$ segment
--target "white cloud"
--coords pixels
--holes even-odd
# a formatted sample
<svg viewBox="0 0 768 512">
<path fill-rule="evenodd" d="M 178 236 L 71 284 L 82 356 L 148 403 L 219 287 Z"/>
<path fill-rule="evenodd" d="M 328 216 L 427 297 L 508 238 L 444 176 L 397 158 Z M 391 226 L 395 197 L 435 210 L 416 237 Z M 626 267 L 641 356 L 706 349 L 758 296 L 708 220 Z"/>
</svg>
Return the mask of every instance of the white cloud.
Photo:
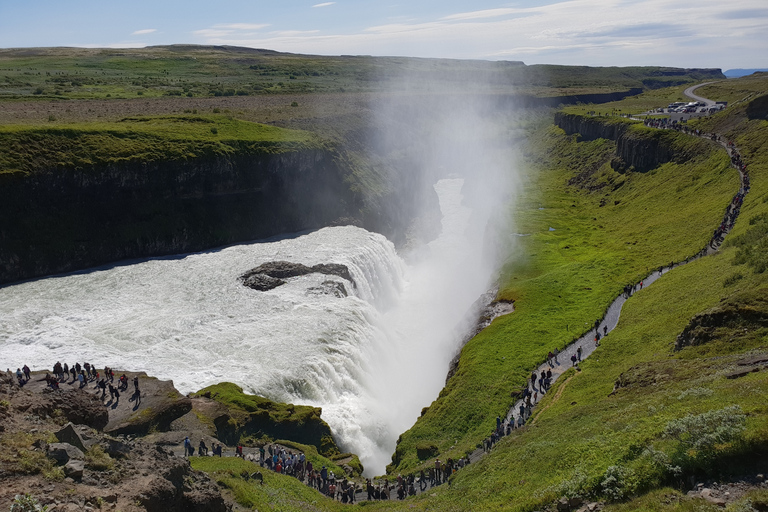
<svg viewBox="0 0 768 512">
<path fill-rule="evenodd" d="M 156 32 L 158 30 L 156 29 L 141 29 L 143 30 L 138 30 L 133 32 L 131 35 L 144 35 Z"/>
<path fill-rule="evenodd" d="M 312 6 L 314 8 L 326 7 L 332 5 L 333 5 L 337 2 L 322 2 L 324 3 L 319 3 Z"/>
<path fill-rule="evenodd" d="M 229 31 L 236 25 L 219 25 L 195 33 L 209 44 L 226 44 L 259 47 L 291 52 L 336 55 L 345 54 L 498 59 L 502 58 L 559 64 L 602 65 L 645 65 L 752 67 L 768 64 L 760 49 L 768 46 L 762 25 L 746 16 L 728 15 L 734 8 L 720 0 L 566 0 L 557 3 L 529 8 L 504 8 L 462 12 L 426 21 L 399 20 L 395 23 L 374 25 L 355 33 L 338 33 L 280 30 L 264 34 L 245 34 Z M 739 0 L 739 10 L 764 9 L 764 0 Z M 750 41 L 749 50 L 745 52 L 744 41 Z"/>
<path fill-rule="evenodd" d="M 270 26 L 267 24 L 261 24 L 239 23 L 232 23 L 228 24 L 217 24 L 212 27 L 218 29 L 245 30 L 258 30 Z"/>
<path fill-rule="evenodd" d="M 452 21 L 459 20 L 479 19 L 488 18 L 499 17 L 516 14 L 527 11 L 526 9 L 500 8 L 490 9 L 477 11 L 458 13 L 440 18 L 440 20 Z"/>
<path fill-rule="evenodd" d="M 321 32 L 318 30 L 309 30 L 305 31 L 293 30 L 287 30 L 283 31 L 277 31 L 269 32 L 269 37 L 294 37 L 299 36 L 319 34 Z"/>
</svg>

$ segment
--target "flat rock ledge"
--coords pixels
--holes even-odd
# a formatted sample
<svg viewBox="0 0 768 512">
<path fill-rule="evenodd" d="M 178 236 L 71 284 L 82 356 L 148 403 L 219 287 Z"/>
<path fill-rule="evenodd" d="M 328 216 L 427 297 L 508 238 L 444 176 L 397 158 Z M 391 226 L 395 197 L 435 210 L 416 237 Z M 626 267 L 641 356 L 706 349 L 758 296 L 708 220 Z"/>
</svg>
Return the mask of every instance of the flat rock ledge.
<svg viewBox="0 0 768 512">
<path fill-rule="evenodd" d="M 265 263 L 246 272 L 239 277 L 243 285 L 259 291 L 268 291 L 286 283 L 285 279 L 314 273 L 338 276 L 350 282 L 356 288 L 356 284 L 346 265 L 333 263 L 325 264 L 318 264 L 311 267 L 302 264 L 283 261 L 275 261 Z M 342 296 L 347 296 L 345 290 Z"/>
</svg>

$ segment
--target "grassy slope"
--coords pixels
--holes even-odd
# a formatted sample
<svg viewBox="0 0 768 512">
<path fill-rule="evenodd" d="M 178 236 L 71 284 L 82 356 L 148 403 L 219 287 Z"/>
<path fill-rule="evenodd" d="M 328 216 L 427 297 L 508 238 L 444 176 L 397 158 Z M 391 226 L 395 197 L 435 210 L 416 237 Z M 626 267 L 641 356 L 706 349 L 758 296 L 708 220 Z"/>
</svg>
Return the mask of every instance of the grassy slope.
<svg viewBox="0 0 768 512">
<path fill-rule="evenodd" d="M 293 511 L 321 511 L 338 510 L 344 507 L 339 503 L 323 496 L 315 490 L 311 489 L 292 477 L 261 469 L 258 465 L 239 458 L 191 457 L 190 461 L 194 469 L 205 471 L 221 486 L 227 489 L 239 504 L 250 509 L 286 512 Z M 245 479 L 240 473 L 251 474 L 261 470 L 264 486 Z"/>
<path fill-rule="evenodd" d="M 183 116 L 161 116 L 138 118 L 128 118 L 116 123 L 96 123 L 55 126 L 0 126 L 0 172 L 31 172 L 59 167 L 80 167 L 126 161 L 152 162 L 150 161 L 189 159 L 244 152 L 272 153 L 322 147 L 320 139 L 312 133 L 285 129 L 237 120 L 228 117 L 212 115 L 206 116 L 187 115 Z"/>
<path fill-rule="evenodd" d="M 412 429 L 403 434 L 398 450 L 400 472 L 420 466 L 414 446 L 422 441 L 438 444 L 444 457 L 460 455 L 472 448 L 493 429 L 495 416 L 504 413 L 512 402 L 509 394 L 522 386 L 533 368 L 543 361 L 549 349 L 563 346 L 586 331 L 628 282 L 635 282 L 662 264 L 682 260 L 698 252 L 707 242 L 738 185 L 736 173 L 728 167 L 726 153 L 712 148 L 685 164 L 668 163 L 646 174 L 618 175 L 605 163 L 596 170 L 595 179 L 608 185 L 593 193 L 565 185 L 584 161 L 592 160 L 595 166 L 609 158 L 612 143 L 602 140 L 578 143 L 555 128 L 547 128 L 533 137 L 540 142 L 529 155 L 534 162 L 528 184 L 514 216 L 518 232 L 531 235 L 519 238 L 518 256 L 512 258 L 503 273 L 507 278 L 498 296 L 516 301 L 516 313 L 497 320 L 465 346 L 457 374 Z"/>
</svg>

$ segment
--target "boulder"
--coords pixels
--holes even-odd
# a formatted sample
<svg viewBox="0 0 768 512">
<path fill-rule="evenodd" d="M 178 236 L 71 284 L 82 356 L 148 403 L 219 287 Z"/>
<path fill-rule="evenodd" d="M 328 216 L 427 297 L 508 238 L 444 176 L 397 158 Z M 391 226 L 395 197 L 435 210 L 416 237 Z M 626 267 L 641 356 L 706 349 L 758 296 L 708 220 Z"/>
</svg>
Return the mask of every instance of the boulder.
<svg viewBox="0 0 768 512">
<path fill-rule="evenodd" d="M 59 466 L 66 464 L 71 460 L 84 460 L 84 452 L 72 445 L 67 443 L 53 443 L 48 446 L 47 456 L 55 460 Z"/>
<path fill-rule="evenodd" d="M 282 279 L 300 276 L 312 273 L 312 269 L 303 264 L 287 262 L 288 261 L 275 261 L 271 262 L 267 262 L 247 272 L 240 277 L 243 279 L 250 275 L 257 274 L 261 274 L 276 278 Z"/>
<path fill-rule="evenodd" d="M 105 452 L 114 458 L 121 457 L 127 457 L 131 450 L 132 450 L 132 446 L 126 442 L 122 440 L 114 438 L 106 438 L 106 445 Z"/>
<path fill-rule="evenodd" d="M 85 467 L 84 461 L 80 460 L 70 460 L 64 467 L 64 474 L 68 477 L 78 480 L 82 479 Z"/>
<path fill-rule="evenodd" d="M 286 281 L 263 274 L 251 274 L 242 279 L 243 285 L 258 291 L 267 291 L 273 289 L 286 283 Z"/>
<path fill-rule="evenodd" d="M 78 448 L 79 449 L 84 452 L 86 451 L 86 446 L 79 432 L 75 428 L 71 422 L 54 434 L 56 438 L 60 443 L 67 443 Z"/>
<path fill-rule="evenodd" d="M 345 265 L 332 263 L 324 264 L 318 264 L 311 267 L 302 264 L 283 261 L 273 261 L 264 263 L 246 272 L 239 277 L 243 285 L 261 291 L 266 291 L 272 289 L 285 283 L 284 279 L 306 275 L 312 273 L 318 273 L 338 276 L 350 282 L 353 286 L 357 286 L 349 270 Z M 344 296 L 346 296 L 346 291 L 344 288 Z"/>
</svg>

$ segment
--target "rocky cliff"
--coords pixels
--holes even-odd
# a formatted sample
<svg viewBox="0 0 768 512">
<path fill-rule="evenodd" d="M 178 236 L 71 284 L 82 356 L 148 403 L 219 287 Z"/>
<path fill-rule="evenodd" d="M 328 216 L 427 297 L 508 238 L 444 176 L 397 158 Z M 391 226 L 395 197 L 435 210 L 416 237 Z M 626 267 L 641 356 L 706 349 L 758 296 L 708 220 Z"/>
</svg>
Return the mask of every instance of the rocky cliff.
<svg viewBox="0 0 768 512">
<path fill-rule="evenodd" d="M 569 135 L 578 133 L 582 140 L 590 141 L 602 138 L 616 142 L 616 155 L 611 164 L 614 169 L 620 172 L 631 170 L 638 172 L 646 172 L 662 164 L 672 161 L 681 163 L 691 158 L 696 151 L 695 147 L 685 147 L 680 144 L 680 133 L 670 130 L 647 129 L 642 126 L 620 118 L 587 117 L 559 112 L 555 114 L 554 123 Z M 689 141 L 686 146 L 693 146 Z"/>
<path fill-rule="evenodd" d="M 360 224 L 372 230 L 404 231 L 405 219 L 385 219 L 367 211 L 365 191 L 351 184 L 352 171 L 342 155 L 334 150 L 320 148 L 271 153 L 222 155 L 203 158 L 150 162 L 130 161 L 77 168 L 42 169 L 32 173 L 0 173 L 0 284 L 90 267 L 124 259 L 175 254 L 337 224 Z"/>
</svg>

